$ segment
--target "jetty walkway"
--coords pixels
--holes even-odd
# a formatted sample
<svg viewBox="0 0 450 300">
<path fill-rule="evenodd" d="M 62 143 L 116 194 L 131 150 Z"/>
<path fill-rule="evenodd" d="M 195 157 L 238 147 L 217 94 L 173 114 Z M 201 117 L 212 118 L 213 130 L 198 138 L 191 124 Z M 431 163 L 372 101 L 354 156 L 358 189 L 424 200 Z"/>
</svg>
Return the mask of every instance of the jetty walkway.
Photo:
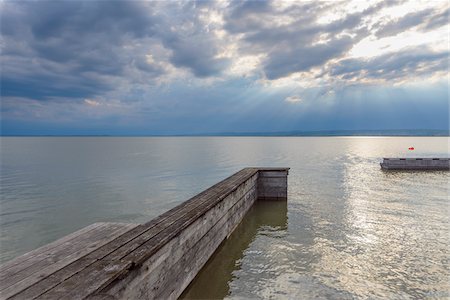
<svg viewBox="0 0 450 300">
<path fill-rule="evenodd" d="M 0 299 L 177 299 L 220 245 L 234 230 L 256 200 L 286 200 L 288 168 L 245 168 L 154 219 L 144 224 L 106 223 L 96 223 L 10 261 L 0 267 Z"/>
</svg>

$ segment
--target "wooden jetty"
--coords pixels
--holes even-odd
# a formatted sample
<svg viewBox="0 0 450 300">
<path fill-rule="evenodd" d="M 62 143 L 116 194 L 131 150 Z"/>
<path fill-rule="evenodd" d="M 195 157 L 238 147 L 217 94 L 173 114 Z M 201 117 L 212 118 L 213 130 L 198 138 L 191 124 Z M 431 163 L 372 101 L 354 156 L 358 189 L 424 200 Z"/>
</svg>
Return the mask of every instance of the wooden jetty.
<svg viewBox="0 0 450 300">
<path fill-rule="evenodd" d="M 450 158 L 383 158 L 383 162 L 380 164 L 382 169 L 389 170 L 450 170 Z"/>
<path fill-rule="evenodd" d="M 189 284 L 219 246 L 233 231 L 256 200 L 286 200 L 288 168 L 245 168 L 172 209 L 145 224 L 96 223 L 58 240 L 10 261 L 0 267 L 0 299 L 176 299 Z"/>
</svg>

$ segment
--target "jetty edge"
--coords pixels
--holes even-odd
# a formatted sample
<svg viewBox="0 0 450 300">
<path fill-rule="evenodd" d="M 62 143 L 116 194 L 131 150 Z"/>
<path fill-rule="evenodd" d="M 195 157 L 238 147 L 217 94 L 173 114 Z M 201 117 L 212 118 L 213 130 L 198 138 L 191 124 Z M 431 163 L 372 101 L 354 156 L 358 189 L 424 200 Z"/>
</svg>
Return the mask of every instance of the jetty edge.
<svg viewBox="0 0 450 300">
<path fill-rule="evenodd" d="M 427 171 L 436 170 L 450 170 L 450 158 L 383 158 L 383 162 L 380 163 L 382 169 L 387 170 L 429 170 Z"/>
<path fill-rule="evenodd" d="M 256 200 L 286 201 L 287 197 L 287 180 L 289 168 L 245 168 L 227 178 L 152 220 L 144 224 L 106 223 L 95 223 L 65 237 L 16 258 L 0 266 L 0 299 L 177 299 L 224 240 L 228 238 L 244 217 Z"/>
</svg>

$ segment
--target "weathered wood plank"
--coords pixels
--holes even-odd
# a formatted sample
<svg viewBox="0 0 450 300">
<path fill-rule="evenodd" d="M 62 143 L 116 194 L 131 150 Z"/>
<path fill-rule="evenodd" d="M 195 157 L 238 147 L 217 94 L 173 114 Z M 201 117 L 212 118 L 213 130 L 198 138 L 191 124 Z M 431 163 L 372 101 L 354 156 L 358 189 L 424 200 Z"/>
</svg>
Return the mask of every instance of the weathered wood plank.
<svg viewBox="0 0 450 300">
<path fill-rule="evenodd" d="M 98 226 L 93 227 L 93 229 L 88 231 L 80 230 L 84 233 L 77 235 L 73 238 L 67 241 L 54 241 L 55 246 L 49 249 L 46 247 L 37 250 L 33 256 L 29 256 L 24 260 L 22 264 L 16 264 L 0 273 L 0 282 L 2 282 L 1 291 L 16 281 L 20 280 L 28 276 L 46 265 L 57 262 L 62 257 L 83 248 L 88 245 L 90 240 L 103 236 L 106 232 L 114 230 L 118 226 L 113 223 L 99 223 Z M 123 227 L 120 224 L 119 227 Z"/>
<path fill-rule="evenodd" d="M 286 178 L 288 174 L 288 171 L 259 171 L 259 176 L 260 178 L 269 177 L 273 177 L 277 178 L 279 177 Z"/>
<path fill-rule="evenodd" d="M 94 293 L 97 286 L 105 286 L 109 284 L 109 282 L 119 277 L 131 267 L 130 262 L 118 261 L 106 261 L 100 260 L 91 265 L 89 276 L 81 277 L 77 278 L 77 281 L 68 281 L 65 283 L 67 288 L 62 290 L 58 289 L 53 289 L 51 293 L 45 294 L 36 299 L 64 299 L 79 300 L 86 299 L 87 295 Z M 95 285 L 92 285 L 93 281 L 95 281 Z M 78 287 L 80 286 L 84 287 L 81 289 Z"/>
<path fill-rule="evenodd" d="M 253 167 L 258 170 L 258 172 L 275 171 L 283 172 L 284 171 L 288 171 L 291 169 L 288 167 Z"/>
<path fill-rule="evenodd" d="M 258 198 L 262 198 L 261 199 L 265 198 L 269 199 L 272 198 L 276 199 L 277 198 L 281 198 L 286 199 L 287 197 L 287 192 L 279 189 L 280 188 L 266 188 L 266 189 L 258 191 Z"/>
<path fill-rule="evenodd" d="M 44 293 L 54 287 L 61 283 L 61 278 L 68 278 L 77 273 L 83 270 L 85 265 L 93 263 L 92 259 L 87 259 L 84 257 L 76 261 L 79 262 L 84 262 L 84 265 L 79 263 L 72 263 L 67 266 L 44 278 L 37 283 L 25 289 L 18 294 L 17 294 L 7 299 L 9 300 L 30 299 L 41 299 L 45 298 Z"/>
<path fill-rule="evenodd" d="M 32 259 L 35 257 L 40 255 L 45 252 L 60 246 L 62 244 L 69 242 L 73 239 L 77 237 L 95 229 L 100 226 L 105 226 L 106 223 L 102 222 L 98 222 L 93 224 L 92 224 L 81 229 L 77 231 L 63 237 L 55 241 L 33 250 L 11 260 L 7 262 L 0 266 L 0 274 L 2 274 L 7 270 L 20 266 L 21 267 L 26 265 L 28 260 Z"/>
<path fill-rule="evenodd" d="M 7 279 L 2 282 L 2 289 L 0 293 L 0 298 L 6 298 L 11 297 L 17 294 L 66 266 L 109 242 L 118 236 L 128 231 L 137 226 L 137 224 L 113 223 L 103 223 L 102 226 L 92 226 L 93 230 L 81 231 L 85 234 L 71 236 L 74 237 L 68 241 L 65 238 L 63 243 L 54 243 L 59 247 L 50 248 L 42 255 L 39 254 L 40 260 L 29 267 L 11 276 L 12 279 Z"/>
<path fill-rule="evenodd" d="M 61 244 L 57 247 L 44 252 L 42 252 L 31 259 L 25 261 L 24 266 L 18 265 L 17 267 L 8 269 L 1 275 L 0 279 L 2 283 L 1 291 L 7 288 L 11 285 L 23 279 L 28 277 L 41 270 L 41 269 L 65 259 L 65 257 L 85 248 L 91 244 L 90 240 L 95 240 L 104 236 L 106 233 L 111 232 L 118 228 L 114 225 L 102 224 L 105 226 L 98 226 L 95 230 L 91 231 L 72 240 L 72 243 Z"/>
<path fill-rule="evenodd" d="M 287 188 L 287 180 L 284 178 L 276 178 L 273 177 L 269 178 L 259 178 L 258 181 L 258 185 L 261 185 L 261 188 L 272 187 L 273 187 Z"/>
</svg>

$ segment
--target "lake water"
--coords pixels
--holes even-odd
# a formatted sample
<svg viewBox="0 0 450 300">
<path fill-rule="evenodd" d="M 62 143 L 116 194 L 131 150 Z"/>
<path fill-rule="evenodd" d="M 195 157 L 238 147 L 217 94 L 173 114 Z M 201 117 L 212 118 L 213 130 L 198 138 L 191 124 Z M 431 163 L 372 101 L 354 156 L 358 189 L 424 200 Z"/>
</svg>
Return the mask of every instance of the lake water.
<svg viewBox="0 0 450 300">
<path fill-rule="evenodd" d="M 230 238 L 222 246 L 182 296 L 188 298 L 251 298 L 275 299 L 334 298 L 339 299 L 372 298 L 450 298 L 450 227 L 449 172 L 384 172 L 379 165 L 382 157 L 449 157 L 448 137 L 180 137 L 160 138 L 58 137 L 1 138 L 1 146 L 0 263 L 8 260 L 92 223 L 101 221 L 146 222 L 244 167 L 251 166 L 291 167 L 287 202 L 258 202 Z M 407 151 L 412 145 L 417 150 Z"/>
</svg>

